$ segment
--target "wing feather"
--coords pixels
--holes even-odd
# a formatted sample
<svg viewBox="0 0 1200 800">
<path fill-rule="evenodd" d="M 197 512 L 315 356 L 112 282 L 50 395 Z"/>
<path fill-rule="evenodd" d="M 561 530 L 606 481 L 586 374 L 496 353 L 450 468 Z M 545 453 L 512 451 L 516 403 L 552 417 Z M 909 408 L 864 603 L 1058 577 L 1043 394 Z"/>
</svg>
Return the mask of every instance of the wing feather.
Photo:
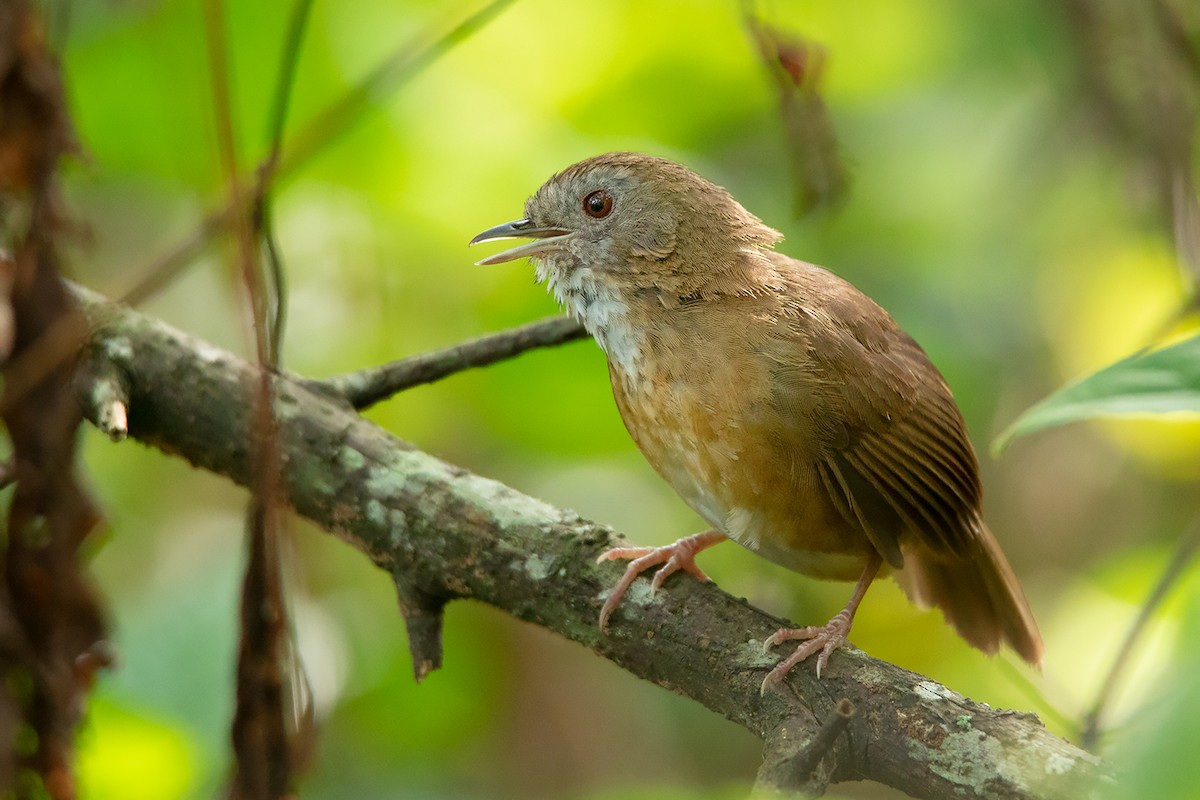
<svg viewBox="0 0 1200 800">
<path fill-rule="evenodd" d="M 908 524 L 907 529 L 923 532 L 939 549 L 956 550 L 956 539 L 962 538 L 959 528 L 958 510 L 911 468 L 911 463 L 899 458 L 877 440 L 843 455 L 847 460 L 855 464 L 861 473 L 868 477 L 872 485 Z"/>
<path fill-rule="evenodd" d="M 931 552 L 960 557 L 967 553 L 980 516 L 981 493 L 977 462 L 960 413 L 946 383 L 923 350 L 882 309 L 839 278 L 808 264 L 795 277 L 810 282 L 795 293 L 805 301 L 787 316 L 773 359 L 778 394 L 775 406 L 796 420 L 795 442 L 815 453 L 822 481 L 846 522 L 861 528 L 886 559 L 898 567 L 901 537 L 912 537 Z"/>
</svg>

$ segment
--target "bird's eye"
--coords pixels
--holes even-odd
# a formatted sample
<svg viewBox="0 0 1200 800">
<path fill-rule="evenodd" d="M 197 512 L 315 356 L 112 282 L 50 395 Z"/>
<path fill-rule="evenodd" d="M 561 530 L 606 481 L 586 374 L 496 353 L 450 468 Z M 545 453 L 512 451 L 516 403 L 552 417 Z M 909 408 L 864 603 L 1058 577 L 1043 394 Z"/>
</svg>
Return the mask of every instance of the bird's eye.
<svg viewBox="0 0 1200 800">
<path fill-rule="evenodd" d="M 601 219 L 608 216 L 611 212 L 613 207 L 613 200 L 610 194 L 604 190 L 598 190 L 590 193 L 583 198 L 582 206 L 585 213 L 592 218 Z"/>
</svg>

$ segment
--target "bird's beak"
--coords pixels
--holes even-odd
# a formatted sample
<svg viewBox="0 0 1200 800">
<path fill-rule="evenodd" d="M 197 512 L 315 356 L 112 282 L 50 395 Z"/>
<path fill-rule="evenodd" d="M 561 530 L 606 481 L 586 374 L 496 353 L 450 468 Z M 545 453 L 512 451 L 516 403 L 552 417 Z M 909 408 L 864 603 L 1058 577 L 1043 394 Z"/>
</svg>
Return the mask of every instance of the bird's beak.
<svg viewBox="0 0 1200 800">
<path fill-rule="evenodd" d="M 515 238 L 530 238 L 535 240 L 503 251 L 478 261 L 476 265 L 485 266 L 512 261 L 523 257 L 538 256 L 558 248 L 573 232 L 565 229 L 555 228 L 538 228 L 527 218 L 492 227 L 476 235 L 468 244 L 473 245 L 486 241 Z"/>
</svg>

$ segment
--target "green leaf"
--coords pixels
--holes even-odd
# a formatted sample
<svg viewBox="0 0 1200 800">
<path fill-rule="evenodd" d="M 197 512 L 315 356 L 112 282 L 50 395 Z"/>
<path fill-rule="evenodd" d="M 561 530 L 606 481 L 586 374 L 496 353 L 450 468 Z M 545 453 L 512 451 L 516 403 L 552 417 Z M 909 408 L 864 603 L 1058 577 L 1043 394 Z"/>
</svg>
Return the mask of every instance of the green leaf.
<svg viewBox="0 0 1200 800">
<path fill-rule="evenodd" d="M 1200 412 L 1200 334 L 1163 349 L 1135 354 L 1058 391 L 1031 407 L 994 441 L 993 452 L 998 455 L 1016 438 L 1041 429 L 1095 417 L 1140 414 L 1155 414 L 1179 411 Z"/>
</svg>

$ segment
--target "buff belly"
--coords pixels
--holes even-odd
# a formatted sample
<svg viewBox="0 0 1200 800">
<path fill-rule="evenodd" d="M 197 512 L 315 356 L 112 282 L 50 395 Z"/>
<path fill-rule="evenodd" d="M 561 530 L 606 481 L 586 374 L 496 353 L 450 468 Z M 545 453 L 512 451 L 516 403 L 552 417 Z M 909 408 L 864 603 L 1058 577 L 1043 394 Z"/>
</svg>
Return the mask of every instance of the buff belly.
<svg viewBox="0 0 1200 800">
<path fill-rule="evenodd" d="M 651 465 L 672 486 L 682 499 L 714 528 L 750 550 L 779 565 L 813 577 L 850 581 L 857 578 L 874 550 L 864 534 L 848 525 L 828 500 L 813 466 L 795 461 L 768 433 L 743 419 L 720 413 L 723 409 L 709 402 L 690 402 L 693 397 L 711 398 L 713 394 L 693 391 L 657 392 L 642 386 L 640 392 L 614 370 L 613 391 L 627 429 Z"/>
</svg>

